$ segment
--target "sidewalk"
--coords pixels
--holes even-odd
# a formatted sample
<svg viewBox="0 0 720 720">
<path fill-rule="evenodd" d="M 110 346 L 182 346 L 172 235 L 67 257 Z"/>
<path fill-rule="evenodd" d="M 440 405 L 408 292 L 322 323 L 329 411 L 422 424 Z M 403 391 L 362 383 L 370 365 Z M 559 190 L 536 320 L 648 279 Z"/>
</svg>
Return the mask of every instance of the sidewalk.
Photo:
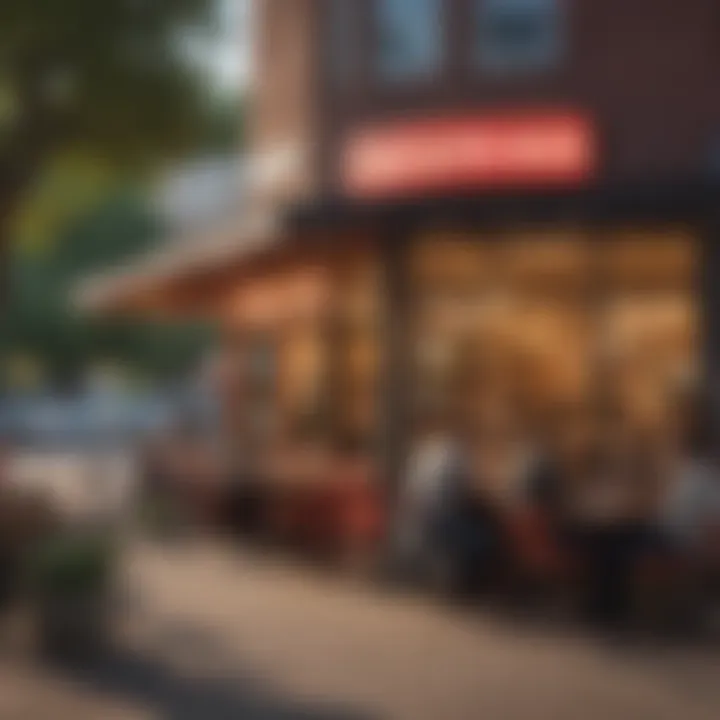
<svg viewBox="0 0 720 720">
<path fill-rule="evenodd" d="M 504 622 L 479 610 L 457 611 L 421 598 L 402 599 L 302 568 L 262 561 L 254 556 L 201 542 L 169 549 L 141 545 L 133 552 L 130 564 L 130 586 L 135 597 L 116 652 L 96 665 L 65 670 L 65 680 L 38 668 L 0 665 L 0 719 L 9 720 L 62 720 L 66 717 L 97 720 L 299 720 L 474 720 L 526 720 L 641 720 L 715 720 L 720 702 L 720 661 L 697 651 L 622 648 L 583 636 Z"/>
</svg>

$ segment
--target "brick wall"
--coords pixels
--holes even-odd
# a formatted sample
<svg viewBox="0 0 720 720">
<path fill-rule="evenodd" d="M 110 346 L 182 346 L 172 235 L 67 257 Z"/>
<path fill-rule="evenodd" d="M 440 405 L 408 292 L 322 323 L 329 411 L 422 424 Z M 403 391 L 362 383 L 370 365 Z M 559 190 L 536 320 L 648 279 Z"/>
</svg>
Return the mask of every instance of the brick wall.
<svg viewBox="0 0 720 720">
<path fill-rule="evenodd" d="M 254 50 L 253 84 L 251 89 L 248 127 L 250 152 L 260 167 L 257 174 L 260 186 L 257 190 L 261 199 L 274 203 L 291 200 L 312 191 L 315 178 L 311 160 L 315 136 L 317 76 L 314 51 L 316 44 L 315 0 L 256 0 L 255 7 L 256 38 Z"/>
<path fill-rule="evenodd" d="M 632 178 L 695 175 L 709 166 L 713 145 L 720 146 L 720 4 L 715 0 L 568 0 L 568 42 L 563 64 L 546 74 L 508 79 L 479 74 L 462 60 L 462 51 L 470 42 L 469 0 L 446 0 L 448 59 L 440 77 L 425 85 L 401 89 L 383 87 L 371 74 L 373 31 L 370 1 L 358 0 L 362 7 L 358 31 L 365 63 L 353 88 L 334 88 L 326 82 L 321 104 L 323 138 L 321 157 L 326 190 L 332 190 L 336 184 L 338 153 L 345 135 L 360 124 L 391 118 L 441 112 L 481 112 L 501 108 L 556 105 L 586 110 L 596 123 L 601 149 L 601 174 L 608 181 Z"/>
</svg>

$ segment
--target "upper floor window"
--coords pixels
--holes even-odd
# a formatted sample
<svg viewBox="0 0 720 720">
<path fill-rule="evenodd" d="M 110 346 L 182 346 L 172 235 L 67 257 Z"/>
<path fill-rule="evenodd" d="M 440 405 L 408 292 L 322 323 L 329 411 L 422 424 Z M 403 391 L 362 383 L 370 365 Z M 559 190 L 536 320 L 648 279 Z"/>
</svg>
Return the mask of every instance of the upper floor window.
<svg viewBox="0 0 720 720">
<path fill-rule="evenodd" d="M 329 69 L 335 84 L 343 87 L 357 80 L 359 60 L 358 48 L 360 47 L 360 26 L 361 22 L 360 9 L 361 0 L 330 0 L 328 17 Z"/>
<path fill-rule="evenodd" d="M 438 71 L 442 61 L 443 51 L 443 10 L 444 0 L 376 0 L 378 41 L 379 45 L 377 58 L 379 74 L 385 79 L 393 81 L 415 80 L 430 77 Z"/>
<path fill-rule="evenodd" d="M 502 73 L 521 73 L 547 70 L 558 64 L 562 55 L 564 40 L 564 0 L 473 0 L 475 4 L 474 61 L 480 69 Z"/>
</svg>

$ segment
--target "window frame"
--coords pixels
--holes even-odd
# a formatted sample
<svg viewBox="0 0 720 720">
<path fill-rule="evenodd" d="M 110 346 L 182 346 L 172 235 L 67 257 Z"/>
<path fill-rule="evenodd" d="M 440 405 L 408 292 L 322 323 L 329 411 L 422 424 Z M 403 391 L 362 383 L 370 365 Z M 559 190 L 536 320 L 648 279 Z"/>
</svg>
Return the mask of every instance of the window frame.
<svg viewBox="0 0 720 720">
<path fill-rule="evenodd" d="M 564 0 L 471 0 L 471 35 L 470 64 L 475 72 L 506 77 L 523 77 L 550 73 L 560 68 L 568 51 L 567 23 L 568 17 L 568 3 Z M 496 22 L 502 13 L 518 12 L 523 9 L 536 13 L 535 21 L 542 30 L 533 47 L 528 46 L 524 52 L 518 52 L 519 47 L 512 48 L 507 42 L 503 48 L 502 43 L 497 37 L 490 46 L 486 41 L 491 38 L 492 30 L 483 27 L 483 23 Z M 496 14 L 496 18 L 491 18 L 491 14 Z"/>
<path fill-rule="evenodd" d="M 447 2 L 443 0 L 372 0 L 374 39 L 372 46 L 372 65 L 373 75 L 384 85 L 409 85 L 426 83 L 441 75 L 447 62 L 447 47 L 446 28 Z M 415 13 L 404 13 L 413 16 L 419 23 L 419 18 L 425 17 L 426 26 L 416 31 L 425 37 L 420 41 L 424 46 L 422 52 L 412 59 L 404 61 L 404 66 L 392 68 L 392 62 L 385 56 L 384 35 L 387 30 L 386 22 L 389 18 L 388 13 L 395 12 L 402 14 L 402 9 L 389 10 L 393 3 L 405 3 L 414 9 Z M 420 2 L 426 3 L 422 6 L 428 10 L 427 16 L 418 10 Z M 429 19 L 431 14 L 435 21 Z"/>
<path fill-rule="evenodd" d="M 343 91 L 350 85 L 359 81 L 361 75 L 362 57 L 362 29 L 363 15 L 362 0 L 328 0 L 328 12 L 325 19 L 325 50 L 327 73 L 332 87 L 336 90 Z"/>
</svg>

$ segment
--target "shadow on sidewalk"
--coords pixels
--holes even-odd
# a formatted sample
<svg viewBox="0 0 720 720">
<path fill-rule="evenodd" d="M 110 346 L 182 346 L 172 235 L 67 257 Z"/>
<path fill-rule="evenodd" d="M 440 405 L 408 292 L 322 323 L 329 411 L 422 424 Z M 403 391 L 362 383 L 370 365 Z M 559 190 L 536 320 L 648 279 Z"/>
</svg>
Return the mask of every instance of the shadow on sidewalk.
<svg viewBox="0 0 720 720">
<path fill-rule="evenodd" d="M 55 662 L 53 669 L 72 681 L 78 682 L 94 691 L 136 704 L 160 720 L 375 720 L 367 713 L 285 699 L 257 680 L 244 677 L 189 677 L 180 674 L 160 661 L 127 651 L 112 649 L 91 660 Z"/>
</svg>

